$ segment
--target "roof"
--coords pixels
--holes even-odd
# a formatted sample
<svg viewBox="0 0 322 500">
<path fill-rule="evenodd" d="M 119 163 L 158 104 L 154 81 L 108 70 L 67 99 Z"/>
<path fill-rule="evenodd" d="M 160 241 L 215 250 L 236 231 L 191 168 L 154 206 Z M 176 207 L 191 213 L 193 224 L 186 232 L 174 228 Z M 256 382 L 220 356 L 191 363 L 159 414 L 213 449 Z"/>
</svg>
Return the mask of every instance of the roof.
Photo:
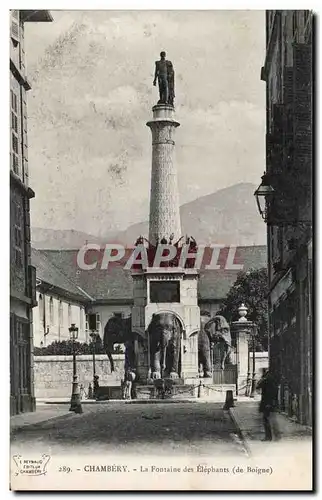
<svg viewBox="0 0 322 500">
<path fill-rule="evenodd" d="M 107 270 L 101 269 L 99 265 L 94 270 L 81 270 L 77 264 L 77 250 L 39 250 L 38 253 L 46 258 L 46 260 L 59 269 L 64 276 L 80 287 L 96 301 L 107 302 L 118 302 L 132 301 L 133 295 L 133 283 L 130 271 L 124 270 L 124 260 L 118 263 L 114 263 Z M 241 269 L 225 269 L 225 264 L 228 268 L 226 258 L 217 260 L 221 269 L 202 269 L 200 272 L 198 300 L 205 301 L 220 301 L 224 299 L 230 288 L 234 283 Z M 237 247 L 234 264 L 238 263 L 242 265 L 244 271 L 266 267 L 267 263 L 267 250 L 266 246 L 249 246 L 245 247 Z M 228 253 L 228 248 L 223 250 L 222 255 L 225 256 L 225 250 L 227 250 L 226 257 Z"/>
<path fill-rule="evenodd" d="M 132 300 L 133 294 L 133 288 L 131 272 L 123 270 L 123 262 L 115 263 L 106 270 L 102 270 L 98 265 L 96 269 L 90 270 L 86 270 L 80 269 L 77 263 L 77 256 L 78 250 L 39 250 L 44 255 L 53 263 L 69 278 L 96 300 Z"/>
<path fill-rule="evenodd" d="M 32 264 L 36 269 L 36 278 L 46 284 L 59 289 L 62 296 L 64 293 L 70 297 L 71 296 L 80 301 L 85 303 L 88 299 L 88 296 L 79 289 L 76 283 L 69 278 L 56 264 L 44 255 L 41 251 L 32 248 L 31 255 Z"/>
</svg>

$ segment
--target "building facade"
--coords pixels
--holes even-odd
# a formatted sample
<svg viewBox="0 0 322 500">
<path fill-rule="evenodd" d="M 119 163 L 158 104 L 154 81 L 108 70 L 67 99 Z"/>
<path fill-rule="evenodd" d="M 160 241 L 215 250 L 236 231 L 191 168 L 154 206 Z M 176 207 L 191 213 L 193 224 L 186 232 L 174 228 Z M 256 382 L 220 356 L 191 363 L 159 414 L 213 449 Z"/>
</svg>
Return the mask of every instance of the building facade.
<svg viewBox="0 0 322 500">
<path fill-rule="evenodd" d="M 35 406 L 33 387 L 32 359 L 33 355 L 32 324 L 32 309 L 36 303 L 36 274 L 35 269 L 31 264 L 30 227 L 30 199 L 34 197 L 34 193 L 29 185 L 28 149 L 27 130 L 27 92 L 30 88 L 26 74 L 24 43 L 24 28 L 26 22 L 45 22 L 53 21 L 48 11 L 25 11 L 12 10 L 10 14 L 10 408 L 11 414 L 34 410 Z"/>
<path fill-rule="evenodd" d="M 272 11 L 266 11 L 266 58 L 261 77 L 266 83 L 266 175 L 273 192 L 266 204 L 266 213 L 268 249 L 270 343 L 270 367 L 280 381 L 280 408 L 303 424 L 312 425 L 312 219 L 312 51 L 313 17 L 310 11 L 298 10 Z"/>
<path fill-rule="evenodd" d="M 36 293 L 37 305 L 33 311 L 33 338 L 35 347 L 45 347 L 55 341 L 66 341 L 70 340 L 70 336 L 69 327 L 73 324 L 77 325 L 78 329 L 78 342 L 89 342 L 89 333 L 86 329 L 86 321 L 85 306 L 81 300 L 73 299 L 67 296 L 63 290 L 55 289 L 41 291 L 42 286 L 40 286 Z"/>
<path fill-rule="evenodd" d="M 37 304 L 33 310 L 33 341 L 35 347 L 46 347 L 55 341 L 65 341 L 70 340 L 70 336 L 69 327 L 74 323 L 78 328 L 78 340 L 81 342 L 89 342 L 89 333 L 86 329 L 86 307 L 91 301 L 91 297 L 70 279 L 55 265 L 39 251 L 32 249 L 31 254 L 31 260 L 32 264 L 36 269 L 36 298 Z"/>
</svg>

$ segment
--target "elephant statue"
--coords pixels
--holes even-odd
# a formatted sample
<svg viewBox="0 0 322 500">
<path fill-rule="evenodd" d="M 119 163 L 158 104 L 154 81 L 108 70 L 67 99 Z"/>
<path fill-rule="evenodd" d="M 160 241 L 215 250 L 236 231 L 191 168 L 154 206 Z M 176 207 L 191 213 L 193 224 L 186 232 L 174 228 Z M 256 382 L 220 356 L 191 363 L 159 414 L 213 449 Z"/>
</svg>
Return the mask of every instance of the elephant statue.
<svg viewBox="0 0 322 500">
<path fill-rule="evenodd" d="M 231 340 L 230 328 L 228 322 L 222 315 L 217 315 L 208 321 L 204 327 L 210 337 L 212 344 L 219 344 L 220 350 L 220 363 L 222 371 L 225 367 L 225 365 L 231 362 L 232 343 Z"/>
<path fill-rule="evenodd" d="M 112 372 L 115 371 L 114 361 L 112 355 L 113 348 L 115 343 L 123 343 L 125 346 L 125 365 L 124 367 L 125 373 L 133 371 L 136 372 L 136 367 L 135 342 L 137 338 L 136 334 L 132 333 L 131 317 L 125 318 L 119 317 L 115 315 L 108 320 L 105 326 L 104 331 L 103 346 L 110 362 Z"/>
<path fill-rule="evenodd" d="M 179 364 L 181 341 L 181 326 L 179 321 L 175 315 L 169 311 L 165 313 L 154 314 L 148 329 L 150 344 L 150 366 L 152 379 L 158 379 L 168 377 L 174 379 L 179 377 Z"/>
<path fill-rule="evenodd" d="M 212 349 L 212 343 L 210 334 L 205 328 L 206 324 L 210 321 L 210 314 L 206 311 L 201 311 L 200 316 L 200 330 L 198 334 L 198 358 L 199 372 L 201 376 L 206 377 L 212 377 L 212 355 L 211 357 Z"/>
</svg>

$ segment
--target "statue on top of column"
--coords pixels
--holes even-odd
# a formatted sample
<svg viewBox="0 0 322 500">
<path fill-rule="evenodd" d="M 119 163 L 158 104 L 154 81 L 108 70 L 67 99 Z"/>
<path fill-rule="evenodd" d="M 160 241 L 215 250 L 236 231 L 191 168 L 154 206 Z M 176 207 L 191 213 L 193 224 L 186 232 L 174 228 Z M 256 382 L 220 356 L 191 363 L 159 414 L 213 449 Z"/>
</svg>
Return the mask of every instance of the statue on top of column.
<svg viewBox="0 0 322 500">
<path fill-rule="evenodd" d="M 156 81 L 158 80 L 160 98 L 157 104 L 168 104 L 172 106 L 174 105 L 174 99 L 175 95 L 174 90 L 174 70 L 172 62 L 166 59 L 166 54 L 163 50 L 160 54 L 160 60 L 155 62 L 155 73 L 154 78 L 153 85 L 156 86 Z"/>
</svg>

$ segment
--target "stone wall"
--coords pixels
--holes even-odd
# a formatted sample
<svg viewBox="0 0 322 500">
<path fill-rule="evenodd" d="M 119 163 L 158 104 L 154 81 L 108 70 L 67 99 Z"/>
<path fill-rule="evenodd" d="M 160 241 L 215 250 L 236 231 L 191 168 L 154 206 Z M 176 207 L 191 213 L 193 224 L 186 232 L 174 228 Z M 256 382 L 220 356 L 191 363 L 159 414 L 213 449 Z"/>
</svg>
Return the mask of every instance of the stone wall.
<svg viewBox="0 0 322 500">
<path fill-rule="evenodd" d="M 34 372 L 35 394 L 35 398 L 61 398 L 70 396 L 72 387 L 72 356 L 36 356 L 34 359 Z M 110 364 L 106 355 L 96 355 L 96 373 L 99 377 L 99 381 L 100 385 L 114 385 L 119 386 L 124 374 L 124 354 L 113 355 L 115 366 L 115 372 L 111 373 Z M 91 355 L 79 355 L 77 358 L 77 371 L 79 383 L 84 385 L 86 392 L 88 391 L 88 385 L 93 383 L 93 359 Z"/>
<path fill-rule="evenodd" d="M 72 356 L 36 356 L 34 359 L 34 371 L 35 393 L 35 398 L 59 398 L 70 397 L 72 386 Z M 124 354 L 113 355 L 115 366 L 115 372 L 111 373 L 109 361 L 105 355 L 96 355 L 96 373 L 99 377 L 100 385 L 119 386 L 124 375 Z M 93 360 L 91 355 L 79 355 L 77 358 L 77 370 L 79 383 L 84 385 L 87 393 L 90 382 L 92 385 L 93 377 Z M 257 352 L 255 357 L 256 377 L 258 381 L 262 374 L 262 369 L 268 368 L 268 352 Z M 251 354 L 251 371 L 252 369 L 252 352 Z"/>
</svg>

